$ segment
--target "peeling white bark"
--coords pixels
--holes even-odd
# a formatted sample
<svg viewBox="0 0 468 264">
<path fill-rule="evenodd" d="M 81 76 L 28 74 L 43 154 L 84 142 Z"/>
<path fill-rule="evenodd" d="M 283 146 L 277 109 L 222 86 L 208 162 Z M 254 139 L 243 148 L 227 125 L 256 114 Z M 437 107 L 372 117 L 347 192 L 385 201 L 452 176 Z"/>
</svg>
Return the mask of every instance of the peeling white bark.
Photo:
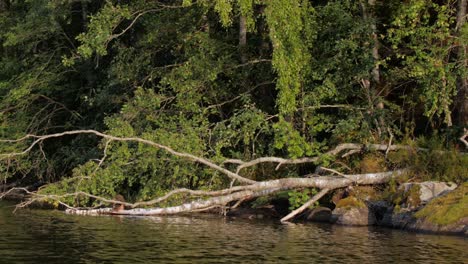
<svg viewBox="0 0 468 264">
<path fill-rule="evenodd" d="M 224 206 L 228 203 L 242 199 L 253 198 L 275 193 L 284 190 L 300 188 L 318 188 L 324 190 L 320 192 L 323 196 L 329 190 L 346 187 L 353 184 L 378 184 L 387 182 L 393 177 L 403 174 L 406 170 L 393 171 L 378 173 L 361 174 L 351 175 L 346 175 L 346 177 L 338 177 L 322 176 L 307 178 L 286 178 L 255 183 L 247 186 L 241 186 L 245 189 L 239 191 L 202 200 L 194 201 L 176 206 L 164 208 L 138 208 L 118 211 L 114 211 L 110 208 L 85 210 L 83 209 L 67 209 L 66 212 L 70 214 L 89 215 L 109 214 L 116 215 L 140 215 L 144 216 L 179 214 L 192 212 L 212 208 L 215 206 Z M 317 196 L 317 200 L 321 197 Z"/>
</svg>

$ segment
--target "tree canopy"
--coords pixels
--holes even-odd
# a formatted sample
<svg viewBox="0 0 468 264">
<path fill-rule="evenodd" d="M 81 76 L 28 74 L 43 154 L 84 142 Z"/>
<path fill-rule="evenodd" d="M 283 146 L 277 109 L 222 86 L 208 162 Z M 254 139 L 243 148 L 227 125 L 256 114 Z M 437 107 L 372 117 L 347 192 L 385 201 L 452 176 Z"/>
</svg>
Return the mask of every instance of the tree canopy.
<svg viewBox="0 0 468 264">
<path fill-rule="evenodd" d="M 465 0 L 410 1 L 344 0 L 319 1 L 297 0 L 178 0 L 171 1 L 127 0 L 36 0 L 32 1 L 0 0 L 0 138 L 15 139 L 28 134 L 43 135 L 78 129 L 94 129 L 118 137 L 137 137 L 157 142 L 178 151 L 209 159 L 221 163 L 227 159 L 251 160 L 264 156 L 291 158 L 320 156 L 315 165 L 331 163 L 334 158 L 321 154 L 344 142 L 387 144 L 433 134 L 442 137 L 448 145 L 454 143 L 468 124 L 467 59 L 468 31 Z M 209 189 L 230 184 L 215 171 L 138 142 L 117 141 L 81 134 L 42 141 L 27 155 L 1 155 L 0 180 L 21 180 L 26 184 L 46 184 L 43 193 L 63 193 L 81 191 L 103 196 L 112 196 L 119 192 L 133 201 L 147 200 L 176 188 Z M 259 180 L 298 175 L 313 168 L 307 166 L 275 170 L 275 165 L 246 168 L 243 175 L 248 179 Z M 0 143 L 0 153 L 21 152 L 31 144 L 33 138 L 25 141 L 4 142 Z"/>
</svg>

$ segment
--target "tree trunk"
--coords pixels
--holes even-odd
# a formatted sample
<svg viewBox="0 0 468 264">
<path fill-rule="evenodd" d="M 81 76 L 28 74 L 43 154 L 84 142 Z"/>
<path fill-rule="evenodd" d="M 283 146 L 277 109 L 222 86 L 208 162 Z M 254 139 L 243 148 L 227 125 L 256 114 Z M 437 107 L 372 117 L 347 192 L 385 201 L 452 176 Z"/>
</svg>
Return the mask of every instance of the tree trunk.
<svg viewBox="0 0 468 264">
<path fill-rule="evenodd" d="M 468 127 L 468 79 L 465 72 L 465 75 L 461 74 L 458 79 L 457 84 L 457 89 L 458 93 L 455 102 L 457 116 L 456 120 L 457 124 L 461 127 Z M 467 0 L 459 0 L 459 4 L 458 8 L 457 17 L 456 30 L 458 35 L 462 34 L 461 33 L 461 29 L 465 23 L 467 19 Z M 461 42 L 459 48 L 458 46 L 457 55 L 458 59 L 462 67 L 466 70 L 468 67 L 468 44 Z"/>
<path fill-rule="evenodd" d="M 257 24 L 258 34 L 260 37 L 260 44 L 259 51 L 260 57 L 270 56 L 271 51 L 270 50 L 270 45 L 268 29 L 267 23 L 265 23 L 264 19 L 260 19 Z M 264 18 L 265 16 L 265 5 L 260 5 L 258 11 L 259 12 L 259 16 Z"/>
<path fill-rule="evenodd" d="M 380 57 L 379 50 L 380 44 L 378 38 L 377 31 L 377 27 L 375 19 L 375 11 L 376 0 L 368 0 L 367 3 L 363 1 L 360 2 L 363 12 L 363 16 L 365 20 L 370 21 L 371 34 L 373 42 L 371 51 L 373 59 L 373 67 L 371 72 L 372 82 L 368 80 L 363 81 L 368 84 L 368 90 L 372 98 L 372 106 L 379 110 L 384 109 L 384 103 L 379 99 L 381 91 L 379 91 L 379 87 L 381 87 L 381 76 L 379 64 Z M 385 125 L 383 118 L 379 117 L 377 123 L 377 128 L 379 132 L 379 138 L 384 129 Z"/>
<path fill-rule="evenodd" d="M 378 61 L 380 60 L 379 49 L 380 44 L 379 43 L 377 35 L 377 28 L 375 20 L 374 10 L 375 6 L 375 0 L 369 0 L 367 5 L 370 7 L 370 11 L 366 8 L 365 7 L 365 3 L 363 3 L 364 18 L 372 20 L 371 26 L 373 43 L 372 54 L 372 56 L 374 60 L 374 66 L 372 70 L 372 78 L 376 85 L 380 84 L 380 70 Z"/>
<path fill-rule="evenodd" d="M 85 31 L 87 30 L 88 22 L 88 9 L 87 4 L 88 6 L 87 0 L 82 0 L 81 3 L 81 14 L 82 18 L 83 30 Z"/>
<path fill-rule="evenodd" d="M 187 213 L 197 211 L 201 211 L 217 207 L 226 205 L 231 202 L 237 201 L 243 199 L 249 199 L 274 193 L 284 190 L 303 188 L 315 188 L 324 189 L 320 194 L 324 194 L 330 190 L 347 187 L 353 184 L 379 184 L 388 182 L 392 177 L 400 175 L 406 172 L 406 170 L 390 171 L 390 172 L 351 175 L 346 175 L 346 177 L 336 177 L 324 176 L 304 178 L 286 178 L 261 182 L 255 183 L 244 187 L 243 190 L 202 200 L 194 201 L 177 206 L 162 208 L 139 208 L 127 210 L 115 211 L 111 208 L 85 210 L 73 209 L 67 209 L 66 212 L 71 214 L 90 215 L 108 214 L 119 215 L 163 215 Z"/>
<path fill-rule="evenodd" d="M 241 61 L 243 63 L 245 63 L 247 60 L 245 52 L 246 52 L 247 36 L 247 21 L 245 16 L 244 15 L 240 15 L 239 24 L 239 46 Z"/>
</svg>

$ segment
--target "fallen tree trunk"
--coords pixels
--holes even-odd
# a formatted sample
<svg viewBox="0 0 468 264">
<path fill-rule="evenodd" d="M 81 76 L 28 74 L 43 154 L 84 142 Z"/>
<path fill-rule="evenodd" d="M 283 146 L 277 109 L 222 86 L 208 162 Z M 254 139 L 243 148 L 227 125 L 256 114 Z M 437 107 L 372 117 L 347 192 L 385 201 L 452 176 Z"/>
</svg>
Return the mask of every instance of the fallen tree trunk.
<svg viewBox="0 0 468 264">
<path fill-rule="evenodd" d="M 266 162 L 278 163 L 277 169 L 284 164 L 298 164 L 319 161 L 320 157 L 309 157 L 298 159 L 287 159 L 276 157 L 265 157 L 246 162 L 232 159 L 226 160 L 223 164 L 236 164 L 235 172 L 223 167 L 208 159 L 187 153 L 177 151 L 167 146 L 146 139 L 135 137 L 118 137 L 106 134 L 93 130 L 76 130 L 46 135 L 27 135 L 22 138 L 10 140 L 0 140 L 5 143 L 15 143 L 32 139 L 32 143 L 24 151 L 0 154 L 0 159 L 6 159 L 27 154 L 37 145 L 48 139 L 80 134 L 93 134 L 107 140 L 103 158 L 99 162 L 99 168 L 103 163 L 106 157 L 108 144 L 113 141 L 142 143 L 165 151 L 173 155 L 203 164 L 222 173 L 234 181 L 238 181 L 240 185 L 221 190 L 207 191 L 183 189 L 173 190 L 161 197 L 148 201 L 133 203 L 110 199 L 79 191 L 62 195 L 46 195 L 30 191 L 24 188 L 13 188 L 1 194 L 0 199 L 14 192 L 20 190 L 28 194 L 29 199 L 19 204 L 17 208 L 25 207 L 36 201 L 55 201 L 67 208 L 66 212 L 71 214 L 92 215 L 106 214 L 117 215 L 163 215 L 187 213 L 207 210 L 216 207 L 224 207 L 232 203 L 267 195 L 286 190 L 306 188 L 317 188 L 322 190 L 319 194 L 306 204 L 290 214 L 284 221 L 291 219 L 327 192 L 339 188 L 343 188 L 355 184 L 378 184 L 387 182 L 394 176 L 403 174 L 405 170 L 376 173 L 349 175 L 338 173 L 338 176 L 327 176 L 307 175 L 302 178 L 287 178 L 258 182 L 240 175 L 240 171 L 245 168 Z M 385 151 L 403 149 L 413 149 L 408 146 L 369 144 L 371 145 L 344 143 L 323 154 L 334 156 L 339 154 L 346 149 L 344 156 L 366 149 Z M 78 197 L 85 196 L 105 204 L 124 205 L 128 210 L 117 210 L 110 208 L 95 209 L 91 208 L 76 208 L 62 201 L 67 197 Z M 164 201 L 177 194 L 189 194 L 192 200 L 180 205 L 169 207 L 155 207 L 153 206 Z M 121 205 L 114 208 L 121 208 Z M 193 199 L 198 196 L 198 200 Z"/>
<path fill-rule="evenodd" d="M 280 191 L 301 188 L 319 188 L 327 191 L 339 188 L 343 188 L 355 184 L 379 184 L 388 182 L 393 177 L 403 174 L 406 170 L 393 171 L 378 173 L 361 174 L 351 175 L 346 175 L 346 177 L 339 177 L 323 176 L 303 178 L 286 178 L 268 181 L 259 182 L 246 186 L 233 193 L 214 197 L 203 200 L 194 201 L 177 206 L 162 208 L 138 208 L 126 210 L 115 211 L 111 208 L 95 209 L 88 210 L 86 209 L 78 209 L 70 208 L 65 211 L 70 214 L 89 215 L 109 214 L 114 215 L 139 215 L 143 216 L 158 215 L 165 215 L 187 213 L 206 210 L 216 207 L 221 207 L 226 205 L 231 202 L 237 201 L 243 199 L 249 199 L 275 193 Z M 119 203 L 119 201 L 114 202 Z"/>
</svg>

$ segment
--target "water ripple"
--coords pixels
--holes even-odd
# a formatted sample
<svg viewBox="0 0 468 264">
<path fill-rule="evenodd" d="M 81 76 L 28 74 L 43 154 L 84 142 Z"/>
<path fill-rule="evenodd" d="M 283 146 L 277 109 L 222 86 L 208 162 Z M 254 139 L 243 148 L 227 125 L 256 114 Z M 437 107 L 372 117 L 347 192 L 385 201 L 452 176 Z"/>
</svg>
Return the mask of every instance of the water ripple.
<svg viewBox="0 0 468 264">
<path fill-rule="evenodd" d="M 10 209 L 0 204 L 0 263 L 235 263 L 412 263 L 466 263 L 468 243 L 466 239 L 459 237 L 424 235 L 379 228 L 356 228 L 342 227 L 325 224 L 283 225 L 273 222 L 230 220 L 215 216 L 179 217 L 97 217 L 65 215 L 61 212 L 25 210 L 13 215 Z"/>
</svg>

